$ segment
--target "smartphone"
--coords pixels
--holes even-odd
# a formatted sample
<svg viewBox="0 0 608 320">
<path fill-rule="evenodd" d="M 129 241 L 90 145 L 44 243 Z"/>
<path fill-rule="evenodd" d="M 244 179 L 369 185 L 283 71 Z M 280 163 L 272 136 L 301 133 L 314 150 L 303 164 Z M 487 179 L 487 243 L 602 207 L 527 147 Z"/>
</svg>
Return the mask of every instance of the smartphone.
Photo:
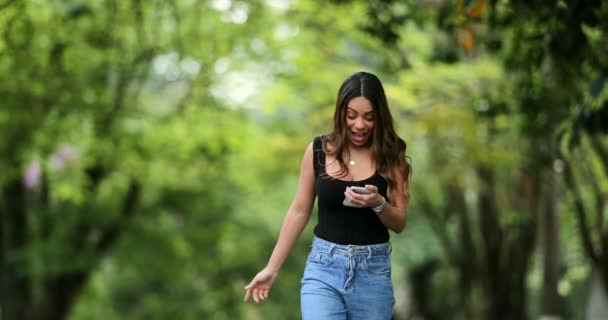
<svg viewBox="0 0 608 320">
<path fill-rule="evenodd" d="M 353 186 L 351 186 L 350 189 L 359 194 L 367 194 L 371 193 L 369 190 L 363 187 Z M 347 206 L 356 207 L 358 206 L 353 205 L 346 197 L 343 202 L 343 205 Z"/>
<path fill-rule="evenodd" d="M 370 191 L 364 187 L 352 186 L 351 185 L 350 189 L 357 193 L 362 194 L 369 194 L 372 192 Z"/>
</svg>

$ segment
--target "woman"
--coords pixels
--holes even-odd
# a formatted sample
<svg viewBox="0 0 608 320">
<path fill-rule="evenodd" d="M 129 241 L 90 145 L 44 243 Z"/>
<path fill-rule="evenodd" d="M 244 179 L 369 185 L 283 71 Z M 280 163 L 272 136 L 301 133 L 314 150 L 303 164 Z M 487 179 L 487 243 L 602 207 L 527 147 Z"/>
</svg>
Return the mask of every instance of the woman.
<svg viewBox="0 0 608 320">
<path fill-rule="evenodd" d="M 396 135 L 382 84 L 374 74 L 359 72 L 347 78 L 339 90 L 334 117 L 334 129 L 329 135 L 315 138 L 308 146 L 303 157 L 297 192 L 284 220 L 276 245 L 266 267 L 258 273 L 246 287 L 245 303 L 252 297 L 256 303 L 265 300 L 283 262 L 309 220 L 315 198 L 318 197 L 318 223 L 314 230 L 315 235 L 302 280 L 301 295 L 302 316 L 304 320 L 321 319 L 391 319 L 395 299 L 391 282 L 389 229 L 399 233 L 405 228 L 409 197 L 408 188 L 411 169 L 406 159 L 406 143 Z M 363 187 L 356 191 L 351 187 Z"/>
</svg>

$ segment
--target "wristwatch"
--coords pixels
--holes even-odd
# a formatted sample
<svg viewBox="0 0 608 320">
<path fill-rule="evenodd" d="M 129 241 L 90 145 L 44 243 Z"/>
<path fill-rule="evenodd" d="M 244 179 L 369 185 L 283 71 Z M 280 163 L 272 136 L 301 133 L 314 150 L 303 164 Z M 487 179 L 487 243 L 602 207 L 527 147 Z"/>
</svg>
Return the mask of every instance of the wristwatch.
<svg viewBox="0 0 608 320">
<path fill-rule="evenodd" d="M 382 203 L 380 205 L 371 208 L 375 213 L 379 213 L 383 211 L 387 205 L 386 199 L 383 196 L 382 198 Z"/>
</svg>

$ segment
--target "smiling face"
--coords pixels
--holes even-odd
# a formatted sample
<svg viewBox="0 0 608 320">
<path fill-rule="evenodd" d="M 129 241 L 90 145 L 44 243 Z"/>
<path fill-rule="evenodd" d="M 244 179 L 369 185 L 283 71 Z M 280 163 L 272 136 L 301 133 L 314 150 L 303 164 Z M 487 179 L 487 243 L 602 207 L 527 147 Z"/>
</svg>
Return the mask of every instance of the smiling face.
<svg viewBox="0 0 608 320">
<path fill-rule="evenodd" d="M 336 101 L 333 119 L 333 130 L 323 137 L 323 150 L 335 157 L 341 169 L 337 175 L 342 176 L 349 174 L 350 151 L 354 148 L 369 148 L 369 152 L 378 172 L 386 178 L 391 189 L 398 189 L 398 183 L 403 183 L 396 176 L 397 169 L 403 171 L 406 176 L 402 177 L 408 182 L 411 168 L 406 157 L 406 144 L 396 133 L 383 86 L 378 77 L 373 74 L 364 71 L 354 73 L 345 79 L 339 89 Z M 361 156 L 367 150 L 358 150 Z"/>
<path fill-rule="evenodd" d="M 346 124 L 347 136 L 350 144 L 356 147 L 360 147 L 368 145 L 371 141 L 372 136 L 375 123 L 375 114 L 371 103 L 367 98 L 360 96 L 352 99 L 348 102 L 346 116 Z"/>
</svg>

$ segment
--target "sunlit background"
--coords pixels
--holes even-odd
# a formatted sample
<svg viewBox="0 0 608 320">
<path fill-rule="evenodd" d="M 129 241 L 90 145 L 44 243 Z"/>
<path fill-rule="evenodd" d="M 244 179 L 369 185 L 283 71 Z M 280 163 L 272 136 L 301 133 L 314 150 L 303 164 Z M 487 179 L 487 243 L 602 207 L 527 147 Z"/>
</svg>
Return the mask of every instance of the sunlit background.
<svg viewBox="0 0 608 320">
<path fill-rule="evenodd" d="M 608 54 L 608 4 L 602 1 L 414 0 L 251 0 L 88 0 L 0 0 L 0 320 L 177 319 L 300 319 L 299 298 L 300 279 L 316 221 L 316 212 L 285 264 L 266 302 L 243 304 L 244 287 L 265 264 L 275 244 L 282 219 L 294 196 L 302 155 L 314 136 L 330 132 L 336 94 L 344 78 L 359 70 L 373 72 L 383 81 L 399 134 L 406 141 L 413 170 L 408 225 L 402 234 L 391 234 L 396 320 L 483 319 L 608 319 Z"/>
</svg>

